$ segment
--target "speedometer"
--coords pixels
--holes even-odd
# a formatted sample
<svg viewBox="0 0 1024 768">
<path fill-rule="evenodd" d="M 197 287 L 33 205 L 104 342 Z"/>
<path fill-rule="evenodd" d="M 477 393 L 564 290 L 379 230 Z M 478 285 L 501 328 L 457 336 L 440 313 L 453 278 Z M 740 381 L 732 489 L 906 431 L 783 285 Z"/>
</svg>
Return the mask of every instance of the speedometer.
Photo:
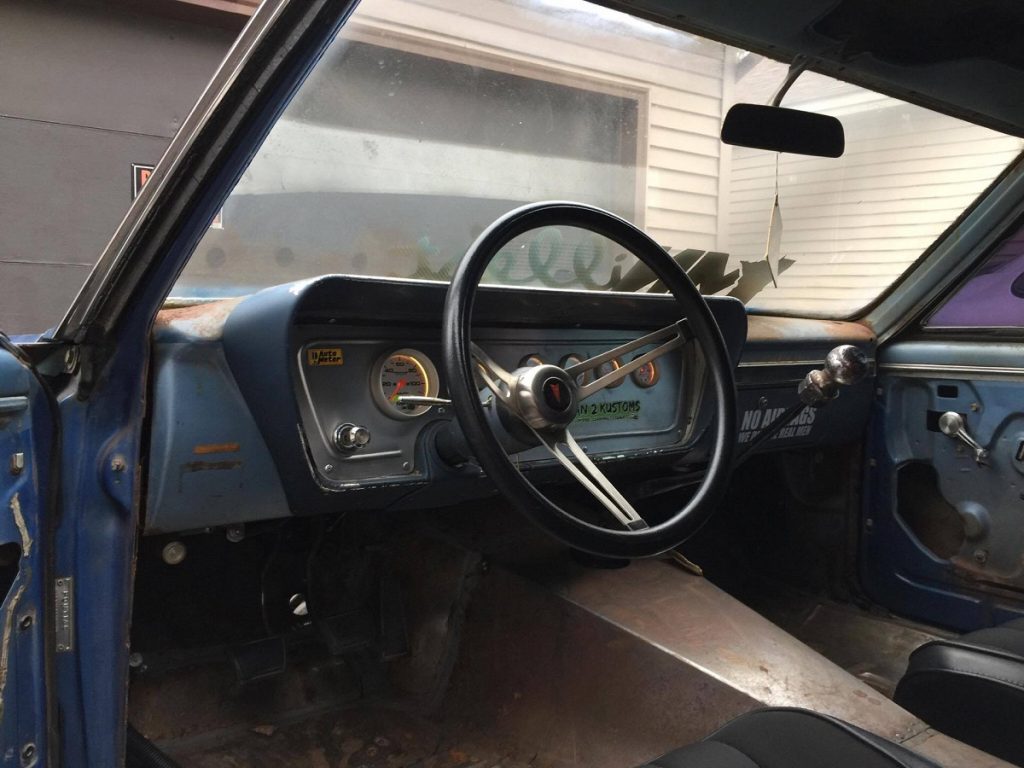
<svg viewBox="0 0 1024 768">
<path fill-rule="evenodd" d="M 428 398 L 437 397 L 439 389 L 438 375 L 435 366 L 425 354 L 414 349 L 405 348 L 389 353 L 380 359 L 372 371 L 371 386 L 374 400 L 386 414 L 395 418 L 410 418 L 424 414 L 432 407 L 429 403 L 416 402 L 415 398 Z"/>
</svg>

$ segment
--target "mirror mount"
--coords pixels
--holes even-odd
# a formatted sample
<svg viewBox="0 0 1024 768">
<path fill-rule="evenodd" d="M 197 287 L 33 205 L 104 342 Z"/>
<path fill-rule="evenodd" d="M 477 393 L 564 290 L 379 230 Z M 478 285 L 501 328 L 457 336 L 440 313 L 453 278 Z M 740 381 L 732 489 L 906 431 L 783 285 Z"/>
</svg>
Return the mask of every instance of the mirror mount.
<svg viewBox="0 0 1024 768">
<path fill-rule="evenodd" d="M 792 62 L 784 80 L 773 96 L 769 105 L 738 103 L 729 108 L 721 129 L 721 140 L 727 144 L 777 152 L 837 158 L 845 151 L 845 134 L 841 122 L 833 116 L 780 107 L 781 101 L 801 74 L 808 69 L 810 61 L 805 57 L 799 55 Z"/>
<path fill-rule="evenodd" d="M 792 61 L 785 78 L 768 104 L 773 107 L 780 107 L 783 98 L 802 73 L 807 70 L 810 62 L 804 55 L 797 55 Z"/>
</svg>

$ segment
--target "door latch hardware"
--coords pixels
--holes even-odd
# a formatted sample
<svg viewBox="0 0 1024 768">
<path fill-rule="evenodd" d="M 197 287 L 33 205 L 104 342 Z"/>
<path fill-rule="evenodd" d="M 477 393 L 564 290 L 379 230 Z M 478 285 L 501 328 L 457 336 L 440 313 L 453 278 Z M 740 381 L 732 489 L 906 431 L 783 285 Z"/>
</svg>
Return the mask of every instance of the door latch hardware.
<svg viewBox="0 0 1024 768">
<path fill-rule="evenodd" d="M 57 578 L 55 582 L 55 630 L 56 650 L 59 654 L 73 651 L 74 631 L 74 607 L 73 578 L 69 576 Z"/>
</svg>

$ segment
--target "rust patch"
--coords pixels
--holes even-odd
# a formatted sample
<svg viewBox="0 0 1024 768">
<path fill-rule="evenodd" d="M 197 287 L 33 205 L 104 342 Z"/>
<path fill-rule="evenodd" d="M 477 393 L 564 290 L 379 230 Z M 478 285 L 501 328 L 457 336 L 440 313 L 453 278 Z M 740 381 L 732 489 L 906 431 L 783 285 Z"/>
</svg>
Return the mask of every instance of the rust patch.
<svg viewBox="0 0 1024 768">
<path fill-rule="evenodd" d="M 162 309 L 157 315 L 154 327 L 154 333 L 158 334 L 162 332 L 171 331 L 201 340 L 217 340 L 221 338 L 224 324 L 229 314 L 245 297 L 238 297 L 188 306 Z"/>
<path fill-rule="evenodd" d="M 759 315 L 751 315 L 748 320 L 748 340 L 757 342 L 781 340 L 791 342 L 820 342 L 824 344 L 843 342 L 869 346 L 873 346 L 876 339 L 872 331 L 864 323 L 847 321 L 831 321 L 797 318 L 774 317 Z"/>
<path fill-rule="evenodd" d="M 229 460 L 225 461 L 196 461 L 183 464 L 183 468 L 185 472 L 215 471 L 230 470 L 240 468 L 244 463 L 240 460 Z"/>
<path fill-rule="evenodd" d="M 19 493 L 15 493 L 12 498 L 10 504 L 15 524 L 18 529 L 22 542 L 22 555 L 27 558 L 31 553 L 32 545 L 33 541 L 28 532 L 27 527 L 20 505 Z"/>
<path fill-rule="evenodd" d="M 990 565 L 980 564 L 972 558 L 961 555 L 957 555 L 949 558 L 955 572 L 960 577 L 981 583 L 987 583 L 1020 591 L 1024 586 L 1024 566 L 1018 563 L 1016 567 L 1008 571 L 1000 571 Z"/>
<path fill-rule="evenodd" d="M 199 455 L 205 455 L 219 453 L 235 453 L 240 451 L 240 443 L 233 442 L 228 443 L 198 444 L 193 449 L 193 453 Z"/>
<path fill-rule="evenodd" d="M 0 640 L 0 717 L 3 716 L 5 704 L 4 698 L 8 674 L 10 647 L 14 624 L 14 615 L 25 591 L 27 585 L 21 584 L 10 600 L 3 619 L 3 625 L 2 640 Z"/>
</svg>

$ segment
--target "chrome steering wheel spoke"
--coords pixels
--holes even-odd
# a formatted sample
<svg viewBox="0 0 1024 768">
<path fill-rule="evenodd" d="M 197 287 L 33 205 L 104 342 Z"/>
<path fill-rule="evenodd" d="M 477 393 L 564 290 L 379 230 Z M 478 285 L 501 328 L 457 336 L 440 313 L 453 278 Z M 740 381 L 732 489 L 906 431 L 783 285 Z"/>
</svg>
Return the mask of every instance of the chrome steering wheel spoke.
<svg viewBox="0 0 1024 768">
<path fill-rule="evenodd" d="M 513 404 L 515 387 L 517 382 L 516 377 L 507 371 L 486 354 L 480 346 L 475 343 L 471 342 L 471 353 L 477 364 L 477 369 L 484 382 L 498 400 L 509 409 L 514 411 Z"/>
<path fill-rule="evenodd" d="M 577 390 L 577 400 L 581 401 L 616 383 L 653 360 L 671 351 L 682 347 L 692 335 L 685 319 L 671 325 L 597 355 L 565 369 L 566 373 L 575 380 L 580 375 L 595 370 L 604 364 L 638 349 L 659 342 L 663 342 L 657 347 L 631 361 L 622 364 L 617 369 L 586 384 L 579 386 Z"/>
<path fill-rule="evenodd" d="M 629 502 L 589 457 L 567 429 L 551 432 L 539 430 L 533 430 L 538 439 L 575 479 L 620 522 L 629 530 L 641 530 L 649 527 L 646 522 Z M 568 454 L 562 450 L 563 446 L 568 450 Z"/>
</svg>

